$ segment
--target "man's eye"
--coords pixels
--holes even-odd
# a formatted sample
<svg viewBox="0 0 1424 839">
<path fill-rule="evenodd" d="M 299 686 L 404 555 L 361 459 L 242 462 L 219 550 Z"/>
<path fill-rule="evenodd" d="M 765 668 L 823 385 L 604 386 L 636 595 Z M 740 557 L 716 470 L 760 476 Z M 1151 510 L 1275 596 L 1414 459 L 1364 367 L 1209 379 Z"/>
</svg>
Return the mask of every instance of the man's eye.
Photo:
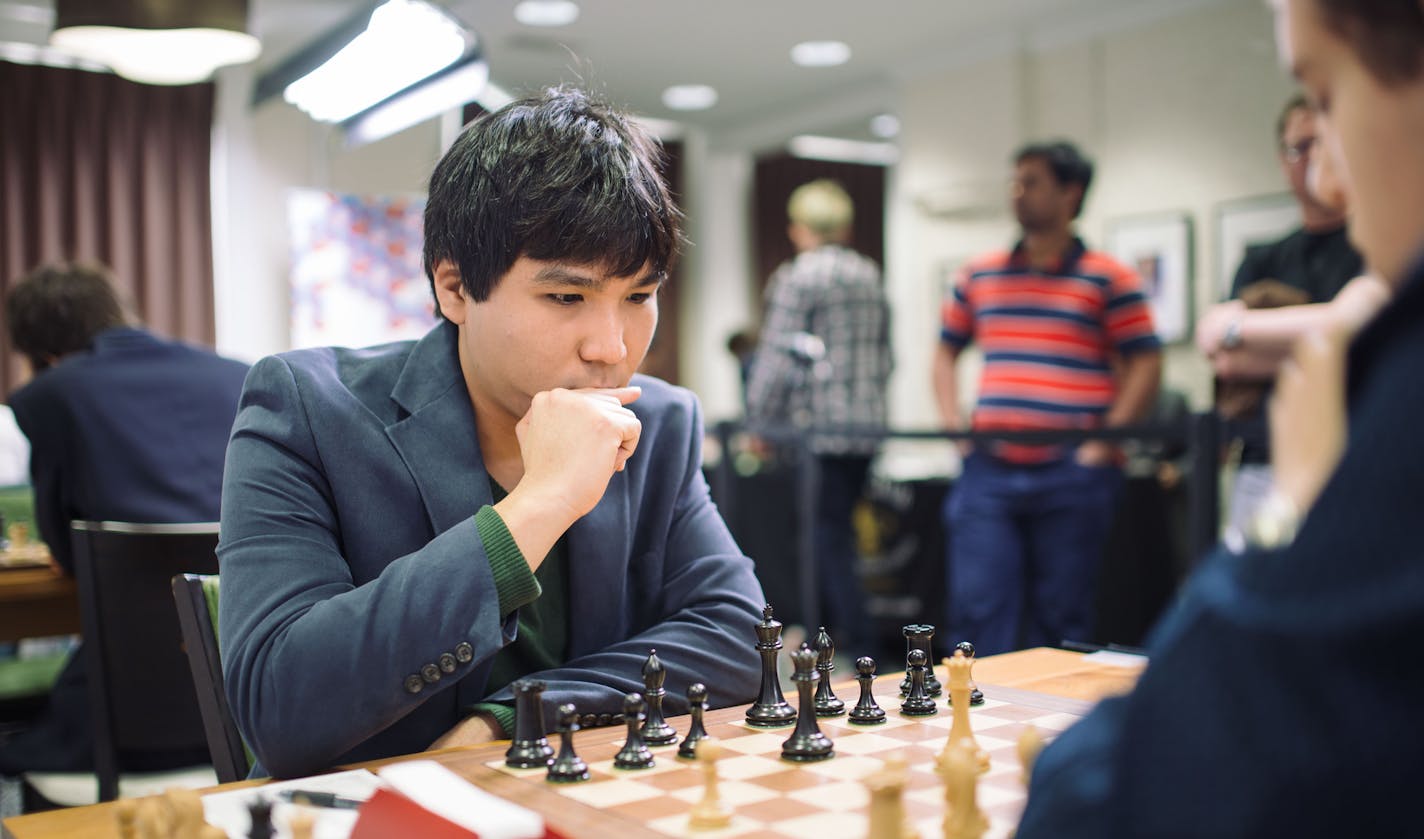
<svg viewBox="0 0 1424 839">
<path fill-rule="evenodd" d="M 547 298 L 553 302 L 560 305 L 572 305 L 582 300 L 582 295 L 571 293 L 565 294 L 548 294 Z"/>
<path fill-rule="evenodd" d="M 629 300 L 636 304 L 641 304 L 645 303 L 652 298 L 653 294 L 641 292 L 630 295 Z"/>
</svg>

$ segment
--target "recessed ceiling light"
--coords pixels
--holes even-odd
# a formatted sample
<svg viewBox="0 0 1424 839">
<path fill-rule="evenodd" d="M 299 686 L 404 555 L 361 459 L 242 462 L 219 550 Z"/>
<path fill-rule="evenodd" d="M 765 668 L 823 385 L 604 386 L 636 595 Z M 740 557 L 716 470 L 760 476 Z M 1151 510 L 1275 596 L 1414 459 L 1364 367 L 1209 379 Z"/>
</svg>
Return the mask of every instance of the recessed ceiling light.
<svg viewBox="0 0 1424 839">
<path fill-rule="evenodd" d="M 883 139 L 889 139 L 899 135 L 901 127 L 900 119 L 892 114 L 887 113 L 877 115 L 870 120 L 869 128 L 872 134 Z"/>
<path fill-rule="evenodd" d="M 840 65 L 847 62 L 851 55 L 850 45 L 840 41 L 806 41 L 793 46 L 790 53 L 792 61 L 799 66 L 808 67 L 823 67 Z"/>
<path fill-rule="evenodd" d="M 577 20 L 580 12 L 578 5 L 570 0 L 524 0 L 514 7 L 514 16 L 519 23 L 530 26 L 553 27 L 568 25 Z"/>
<path fill-rule="evenodd" d="M 703 110 L 711 107 L 716 104 L 718 97 L 716 90 L 710 86 L 698 84 L 673 85 L 663 91 L 662 98 L 664 105 L 673 110 Z"/>
</svg>

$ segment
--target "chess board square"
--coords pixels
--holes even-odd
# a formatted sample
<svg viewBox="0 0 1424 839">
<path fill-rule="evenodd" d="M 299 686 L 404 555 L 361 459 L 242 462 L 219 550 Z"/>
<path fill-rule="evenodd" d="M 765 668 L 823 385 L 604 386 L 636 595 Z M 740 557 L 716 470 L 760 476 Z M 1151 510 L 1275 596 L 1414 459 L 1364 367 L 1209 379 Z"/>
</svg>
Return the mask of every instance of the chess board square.
<svg viewBox="0 0 1424 839">
<path fill-rule="evenodd" d="M 665 790 L 674 790 L 696 785 L 702 783 L 702 772 L 698 767 L 684 766 L 678 771 L 673 771 L 657 774 L 641 779 L 641 782 L 649 786 Z"/>
<path fill-rule="evenodd" d="M 742 780 L 760 777 L 784 771 L 786 764 L 778 759 L 757 755 L 739 755 L 720 759 L 717 764 L 719 777 L 731 780 Z"/>
<path fill-rule="evenodd" d="M 725 805 L 735 808 L 776 798 L 778 793 L 754 783 L 738 781 L 723 781 L 718 784 L 718 795 Z M 705 795 L 705 789 L 701 784 L 697 786 L 672 792 L 672 796 L 690 804 L 697 802 Z"/>
<path fill-rule="evenodd" d="M 795 768 L 788 769 L 784 768 L 779 772 L 758 777 L 755 782 L 765 788 L 779 792 L 789 792 L 819 785 L 825 783 L 824 777 Z M 780 763 L 781 768 L 790 764 Z"/>
<path fill-rule="evenodd" d="M 914 720 L 909 718 L 903 718 L 898 715 L 898 702 L 892 706 L 881 705 L 887 714 L 884 722 L 873 725 L 864 725 L 851 722 L 848 717 L 824 718 L 820 720 L 821 729 L 833 737 L 832 731 L 853 734 L 868 732 L 874 732 L 914 725 Z"/>
<path fill-rule="evenodd" d="M 604 808 L 605 812 L 616 814 L 640 823 L 649 820 L 681 815 L 685 818 L 689 809 L 687 803 L 679 799 L 671 797 L 661 797 L 657 798 L 629 802 Z"/>
<path fill-rule="evenodd" d="M 971 718 L 986 714 L 1003 720 L 1020 722 L 1044 715 L 1044 710 L 1040 709 L 1002 704 L 990 708 L 986 701 L 986 705 L 976 708 L 971 708 Z M 1064 715 L 1072 719 L 1077 719 L 1071 715 Z M 1060 716 L 1051 713 L 1050 717 Z"/>
<path fill-rule="evenodd" d="M 581 783 L 561 786 L 558 791 L 562 794 L 578 802 L 600 809 L 628 804 L 633 802 L 646 801 L 664 796 L 665 792 L 626 778 L 602 783 Z"/>
<path fill-rule="evenodd" d="M 862 813 L 824 812 L 808 816 L 792 819 L 777 823 L 775 827 L 778 832 L 788 836 L 799 837 L 808 837 L 813 836 L 817 839 L 864 839 L 868 826 L 867 819 Z"/>
<path fill-rule="evenodd" d="M 485 762 L 486 766 L 516 777 L 523 778 L 541 778 L 547 774 L 547 767 L 538 767 L 526 769 L 511 767 L 505 764 L 503 759 Z"/>
<path fill-rule="evenodd" d="M 790 797 L 779 797 L 737 808 L 738 815 L 754 819 L 766 824 L 773 824 L 783 821 L 800 818 L 822 812 L 822 808 Z"/>
<path fill-rule="evenodd" d="M 1080 717 L 1066 713 L 1055 713 L 1047 715 L 1034 717 L 1025 721 L 1039 729 L 1054 732 L 1062 732 L 1078 721 Z"/>
<path fill-rule="evenodd" d="M 711 830 L 705 829 L 694 831 L 689 827 L 689 815 L 684 813 L 647 821 L 646 826 L 665 835 L 676 837 L 699 837 L 699 839 L 731 839 L 731 837 L 747 837 L 764 827 L 759 822 L 734 814 L 731 824 L 726 828 Z"/>
<path fill-rule="evenodd" d="M 793 729 L 787 729 L 776 733 L 765 732 L 724 741 L 724 745 L 731 751 L 746 754 L 758 754 L 779 755 L 783 744 L 790 736 Z"/>
<path fill-rule="evenodd" d="M 873 754 L 893 751 L 904 746 L 904 741 L 898 739 L 867 733 L 863 734 L 846 736 L 834 739 L 835 749 L 838 754 Z"/>
<path fill-rule="evenodd" d="M 588 761 L 588 765 L 591 770 L 612 776 L 616 778 L 647 777 L 657 774 L 680 771 L 685 769 L 686 765 L 678 762 L 673 755 L 656 755 L 654 766 L 643 769 L 623 769 L 615 767 L 612 759 L 593 761 Z"/>
<path fill-rule="evenodd" d="M 802 764 L 804 771 L 824 777 L 842 780 L 852 780 L 859 781 L 883 765 L 883 760 L 857 755 L 839 755 L 833 759 L 812 763 Z"/>
<path fill-rule="evenodd" d="M 855 781 L 842 781 L 824 784 L 788 793 L 788 798 L 817 806 L 821 810 L 843 811 L 861 809 L 869 805 L 869 793 L 860 779 Z"/>
</svg>

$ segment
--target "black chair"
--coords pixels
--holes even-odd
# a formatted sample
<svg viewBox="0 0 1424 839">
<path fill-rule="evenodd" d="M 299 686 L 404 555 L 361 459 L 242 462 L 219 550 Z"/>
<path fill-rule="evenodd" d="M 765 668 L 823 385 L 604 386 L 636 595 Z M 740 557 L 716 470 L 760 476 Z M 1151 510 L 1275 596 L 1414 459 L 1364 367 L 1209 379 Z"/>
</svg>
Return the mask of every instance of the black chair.
<svg viewBox="0 0 1424 839">
<path fill-rule="evenodd" d="M 244 742 L 233 720 L 225 694 L 220 654 L 215 624 L 218 576 L 184 573 L 172 578 L 172 588 L 204 728 L 210 755 L 219 781 L 225 783 L 246 779 L 250 765 Z"/>
<path fill-rule="evenodd" d="M 75 521 L 71 531 L 94 723 L 95 763 L 101 802 L 117 798 L 120 771 L 147 771 L 205 762 L 208 745 L 171 590 L 171 578 L 184 572 L 217 573 L 218 524 L 145 524 Z"/>
</svg>

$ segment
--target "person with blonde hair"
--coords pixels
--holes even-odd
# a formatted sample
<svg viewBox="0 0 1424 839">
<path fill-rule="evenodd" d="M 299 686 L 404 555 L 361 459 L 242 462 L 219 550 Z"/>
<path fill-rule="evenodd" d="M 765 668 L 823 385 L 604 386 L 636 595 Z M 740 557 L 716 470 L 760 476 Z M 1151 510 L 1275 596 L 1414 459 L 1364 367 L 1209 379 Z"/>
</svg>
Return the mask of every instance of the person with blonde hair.
<svg viewBox="0 0 1424 839">
<path fill-rule="evenodd" d="M 892 370 L 889 311 L 878 265 L 849 247 L 855 204 L 841 184 L 823 178 L 799 186 L 788 199 L 788 236 L 798 253 L 775 271 L 767 288 L 767 307 L 747 387 L 747 415 L 752 424 L 787 426 L 811 433 L 807 445 L 817 460 L 819 477 L 813 536 L 823 621 L 841 648 L 852 652 L 871 640 L 863 593 L 856 575 L 856 547 L 850 514 L 860 497 L 878 441 L 873 435 L 885 429 L 887 380 Z"/>
</svg>

